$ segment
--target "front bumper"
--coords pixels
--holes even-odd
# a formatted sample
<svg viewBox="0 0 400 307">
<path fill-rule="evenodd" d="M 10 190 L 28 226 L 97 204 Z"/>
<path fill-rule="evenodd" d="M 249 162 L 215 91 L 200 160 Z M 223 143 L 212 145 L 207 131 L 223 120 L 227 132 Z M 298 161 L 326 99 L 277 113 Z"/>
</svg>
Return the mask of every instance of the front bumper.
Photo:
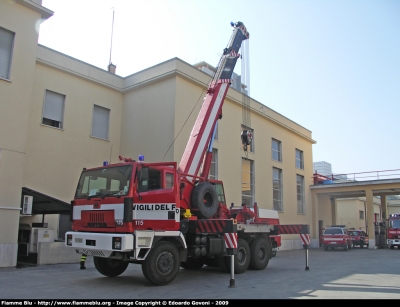
<svg viewBox="0 0 400 307">
<path fill-rule="evenodd" d="M 387 245 L 400 246 L 400 239 L 387 239 Z"/>
<path fill-rule="evenodd" d="M 69 247 L 73 247 L 78 250 L 88 255 L 103 257 L 108 257 L 114 252 L 131 252 L 134 248 L 134 234 L 120 234 L 114 233 L 110 234 L 104 233 L 97 233 L 75 232 L 71 231 L 66 233 L 65 238 L 65 245 Z"/>
<path fill-rule="evenodd" d="M 362 245 L 360 244 L 366 245 L 367 243 L 365 241 L 361 240 L 353 240 L 352 243 L 353 241 L 353 245 Z"/>
<path fill-rule="evenodd" d="M 323 243 L 325 247 L 326 246 L 327 246 L 331 248 L 342 247 L 346 247 L 347 245 L 348 244 L 338 243 L 336 244 L 331 242 L 329 243 Z"/>
</svg>

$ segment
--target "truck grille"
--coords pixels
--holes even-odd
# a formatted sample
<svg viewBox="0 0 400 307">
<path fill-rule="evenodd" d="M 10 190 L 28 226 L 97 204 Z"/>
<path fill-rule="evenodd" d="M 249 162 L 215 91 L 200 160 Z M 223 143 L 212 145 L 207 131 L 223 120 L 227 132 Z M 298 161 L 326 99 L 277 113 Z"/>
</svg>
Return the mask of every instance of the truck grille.
<svg viewBox="0 0 400 307">
<path fill-rule="evenodd" d="M 86 255 L 95 256 L 104 257 L 106 256 L 102 251 L 98 250 L 82 250 L 84 251 Z"/>
<path fill-rule="evenodd" d="M 87 227 L 94 228 L 100 228 L 115 227 L 114 212 L 115 211 L 83 211 L 82 214 L 82 221 L 87 224 L 86 225 Z"/>
</svg>

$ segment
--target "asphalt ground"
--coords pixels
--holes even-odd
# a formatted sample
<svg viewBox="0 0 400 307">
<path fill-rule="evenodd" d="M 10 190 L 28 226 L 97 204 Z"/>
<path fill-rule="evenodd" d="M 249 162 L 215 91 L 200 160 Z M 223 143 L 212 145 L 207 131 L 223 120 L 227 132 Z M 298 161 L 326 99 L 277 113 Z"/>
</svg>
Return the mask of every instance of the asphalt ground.
<svg viewBox="0 0 400 307">
<path fill-rule="evenodd" d="M 140 265 L 131 264 L 122 275 L 112 278 L 103 276 L 95 269 L 92 257 L 88 257 L 86 263 L 87 270 L 79 270 L 80 255 L 77 254 L 77 263 L 34 266 L 23 266 L 16 268 L 0 268 L 0 302 L 5 299 L 28 300 L 46 299 L 59 300 L 141 300 L 196 299 L 225 300 L 244 299 L 248 300 L 289 299 L 400 299 L 400 250 L 355 248 L 348 251 L 339 250 L 325 251 L 321 249 L 278 251 L 277 256 L 271 259 L 266 269 L 261 271 L 249 270 L 242 274 L 235 274 L 232 281 L 230 274 L 220 272 L 218 268 L 205 266 L 199 270 L 189 270 L 181 269 L 176 279 L 166 286 L 154 286 L 146 280 L 142 273 Z"/>
</svg>

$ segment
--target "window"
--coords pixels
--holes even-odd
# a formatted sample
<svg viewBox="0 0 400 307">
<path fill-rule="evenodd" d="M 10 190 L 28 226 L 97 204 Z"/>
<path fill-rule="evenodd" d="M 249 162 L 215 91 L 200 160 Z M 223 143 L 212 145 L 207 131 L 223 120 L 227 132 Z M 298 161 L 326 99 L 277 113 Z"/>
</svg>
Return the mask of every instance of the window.
<svg viewBox="0 0 400 307">
<path fill-rule="evenodd" d="M 214 140 L 218 140 L 218 120 L 216 123 L 215 133 L 214 136 Z"/>
<path fill-rule="evenodd" d="M 210 167 L 209 175 L 209 179 L 217 179 L 218 177 L 218 150 L 213 148 L 212 151 L 212 159 Z"/>
<path fill-rule="evenodd" d="M 12 55 L 15 33 L 12 32 L 0 27 L 0 78 L 6 79 L 10 79 L 10 75 Z"/>
<path fill-rule="evenodd" d="M 140 192 L 146 192 L 154 190 L 161 189 L 161 178 L 162 174 L 160 170 L 148 167 L 142 167 L 138 173 L 138 184 L 137 191 Z"/>
<path fill-rule="evenodd" d="M 94 105 L 93 115 L 92 130 L 92 136 L 95 137 L 102 139 L 108 140 L 109 126 L 109 118 L 110 110 L 96 105 Z"/>
<path fill-rule="evenodd" d="M 242 125 L 241 127 L 241 131 L 247 131 L 247 138 L 250 142 L 251 143 L 247 146 L 247 150 L 250 152 L 254 152 L 254 130 L 245 126 Z M 243 144 L 243 138 L 242 140 L 242 146 Z"/>
<path fill-rule="evenodd" d="M 276 161 L 282 162 L 281 147 L 281 141 L 274 139 L 272 139 L 272 159 Z"/>
<path fill-rule="evenodd" d="M 253 165 L 253 161 L 243 158 L 242 159 L 242 204 L 244 204 L 247 206 L 252 207 L 254 202 L 253 203 L 254 191 L 254 182 Z"/>
<path fill-rule="evenodd" d="M 282 170 L 277 168 L 273 168 L 273 209 L 279 211 L 283 211 L 282 191 Z"/>
<path fill-rule="evenodd" d="M 339 234 L 343 234 L 344 232 L 345 231 L 341 228 L 327 228 L 324 232 L 325 235 L 329 234 L 334 235 Z"/>
<path fill-rule="evenodd" d="M 304 197 L 304 177 L 300 175 L 296 175 L 297 185 L 297 209 L 299 214 L 305 214 Z"/>
<path fill-rule="evenodd" d="M 173 173 L 166 173 L 166 183 L 165 188 L 173 188 L 174 181 L 174 177 Z"/>
<path fill-rule="evenodd" d="M 304 164 L 303 151 L 302 151 L 298 149 L 296 149 L 296 168 L 300 169 L 304 169 Z"/>
<path fill-rule="evenodd" d="M 52 91 L 46 90 L 43 111 L 42 124 L 45 125 L 54 127 L 62 129 L 63 127 L 63 119 L 64 109 L 65 95 L 60 94 Z"/>
<path fill-rule="evenodd" d="M 218 201 L 222 203 L 226 203 L 225 202 L 224 190 L 222 184 L 218 183 L 215 183 L 214 186 L 217 192 L 218 197 Z"/>
<path fill-rule="evenodd" d="M 359 214 L 359 219 L 365 220 L 364 219 L 364 211 L 361 211 L 360 209 Z"/>
</svg>

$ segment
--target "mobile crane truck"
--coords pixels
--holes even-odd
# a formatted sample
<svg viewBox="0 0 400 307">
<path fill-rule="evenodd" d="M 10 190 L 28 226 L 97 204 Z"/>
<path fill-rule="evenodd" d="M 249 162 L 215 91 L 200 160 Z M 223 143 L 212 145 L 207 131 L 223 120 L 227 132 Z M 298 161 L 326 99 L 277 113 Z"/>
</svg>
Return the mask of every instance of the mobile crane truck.
<svg viewBox="0 0 400 307">
<path fill-rule="evenodd" d="M 145 162 L 143 156 L 139 156 L 138 161 L 119 156 L 120 163 L 110 164 L 106 161 L 103 166 L 90 169 L 83 169 L 71 207 L 72 230 L 65 234 L 65 245 L 76 249 L 77 253 L 93 256 L 94 264 L 99 273 L 109 277 L 114 277 L 122 274 L 130 263 L 141 264 L 143 274 L 148 281 L 156 285 L 165 285 L 173 281 L 181 268 L 187 269 L 199 269 L 204 265 L 217 266 L 227 272 L 242 274 L 250 267 L 257 270 L 262 270 L 266 268 L 273 254 L 270 235 L 280 235 L 277 219 L 276 211 L 257 208 L 257 204 L 250 208 L 243 205 L 237 208 L 232 205 L 228 209 L 225 199 L 223 184 L 221 180 L 209 180 L 208 176 L 212 157 L 212 145 L 218 120 L 222 118 L 222 106 L 231 82 L 231 78 L 239 53 L 242 42 L 250 37 L 243 22 L 231 23 L 234 29 L 228 45 L 224 50 L 215 74 L 210 84 L 179 165 L 175 162 Z M 241 137 L 244 145 L 251 143 L 251 134 L 244 133 Z"/>
</svg>

